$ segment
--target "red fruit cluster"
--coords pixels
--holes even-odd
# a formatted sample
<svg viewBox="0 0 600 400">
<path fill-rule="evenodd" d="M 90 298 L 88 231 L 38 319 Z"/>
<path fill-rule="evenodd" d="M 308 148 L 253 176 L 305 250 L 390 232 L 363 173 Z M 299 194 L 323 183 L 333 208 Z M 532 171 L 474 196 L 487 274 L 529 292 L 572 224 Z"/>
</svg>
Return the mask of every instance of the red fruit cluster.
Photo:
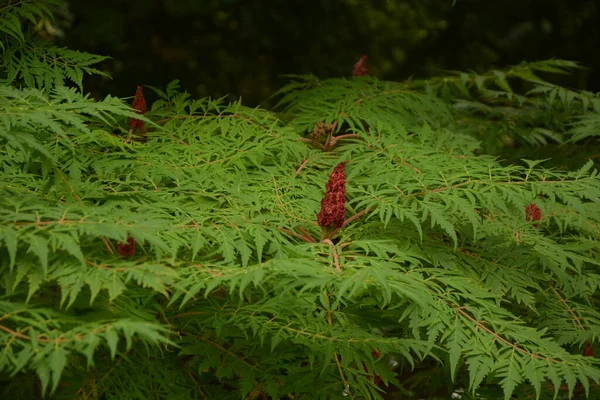
<svg viewBox="0 0 600 400">
<path fill-rule="evenodd" d="M 381 381 L 381 376 L 375 373 L 373 375 L 373 380 L 375 385 L 378 385 Z M 377 350 L 373 350 L 372 353 L 373 358 L 378 359 L 381 355 L 381 353 Z M 368 374 L 370 374 L 370 373 L 365 363 L 363 361 L 363 367 L 364 371 Z M 367 376 L 367 380 L 371 380 L 371 376 Z"/>
<path fill-rule="evenodd" d="M 132 105 L 132 107 L 137 113 L 142 115 L 146 113 L 147 109 L 146 102 L 143 95 L 143 86 L 137 86 L 136 93 Z M 138 119 L 130 118 L 127 124 L 133 129 L 142 132 L 144 129 L 144 122 Z"/>
<path fill-rule="evenodd" d="M 127 243 L 119 242 L 118 245 L 118 254 L 124 257 L 130 257 L 134 255 L 136 246 L 135 241 L 132 237 L 128 235 L 127 239 Z"/>
<path fill-rule="evenodd" d="M 326 191 L 325 196 L 321 202 L 321 209 L 317 217 L 320 226 L 326 228 L 340 228 L 344 225 L 345 219 L 345 190 L 346 178 L 344 170 L 345 168 L 345 162 L 340 162 L 334 169 L 329 176 L 329 179 L 326 185 Z"/>
<path fill-rule="evenodd" d="M 539 207 L 533 203 L 531 203 L 526 206 L 526 221 L 537 221 L 541 220 L 541 211 Z"/>
<path fill-rule="evenodd" d="M 355 63 L 353 67 L 352 76 L 365 76 L 369 75 L 369 71 L 366 67 L 366 63 L 368 59 L 368 55 L 363 55 L 358 62 Z"/>
<path fill-rule="evenodd" d="M 582 355 L 585 356 L 590 357 L 594 357 L 594 353 L 593 348 L 590 342 L 588 341 L 587 341 L 584 349 Z"/>
</svg>

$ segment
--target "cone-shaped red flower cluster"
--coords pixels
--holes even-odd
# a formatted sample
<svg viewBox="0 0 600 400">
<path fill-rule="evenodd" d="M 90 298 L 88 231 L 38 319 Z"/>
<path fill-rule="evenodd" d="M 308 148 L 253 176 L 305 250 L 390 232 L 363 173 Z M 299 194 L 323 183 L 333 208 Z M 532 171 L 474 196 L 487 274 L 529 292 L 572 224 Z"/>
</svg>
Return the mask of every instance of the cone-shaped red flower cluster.
<svg viewBox="0 0 600 400">
<path fill-rule="evenodd" d="M 147 109 L 146 102 L 143 95 L 143 86 L 137 86 L 136 93 L 132 105 L 132 107 L 137 113 L 142 115 L 146 113 Z M 129 126 L 134 130 L 141 132 L 143 132 L 144 128 L 144 122 L 138 119 L 130 118 L 128 122 Z"/>
<path fill-rule="evenodd" d="M 526 206 L 526 221 L 537 221 L 541 220 L 541 211 L 539 207 L 533 203 L 531 203 Z"/>
<path fill-rule="evenodd" d="M 369 71 L 366 67 L 366 63 L 368 59 L 368 55 L 363 55 L 358 62 L 355 63 L 353 67 L 352 76 L 365 76 L 369 75 Z"/>
<path fill-rule="evenodd" d="M 128 235 L 127 239 L 127 243 L 119 242 L 118 245 L 118 254 L 124 257 L 130 257 L 134 255 L 136 246 L 135 241 L 132 237 Z"/>
<path fill-rule="evenodd" d="M 320 226 L 326 228 L 340 228 L 344 225 L 345 219 L 345 190 L 346 178 L 344 170 L 345 168 L 345 162 L 340 162 L 334 169 L 329 176 L 329 179 L 326 185 L 326 191 L 325 196 L 321 202 L 321 209 L 317 217 Z"/>
</svg>

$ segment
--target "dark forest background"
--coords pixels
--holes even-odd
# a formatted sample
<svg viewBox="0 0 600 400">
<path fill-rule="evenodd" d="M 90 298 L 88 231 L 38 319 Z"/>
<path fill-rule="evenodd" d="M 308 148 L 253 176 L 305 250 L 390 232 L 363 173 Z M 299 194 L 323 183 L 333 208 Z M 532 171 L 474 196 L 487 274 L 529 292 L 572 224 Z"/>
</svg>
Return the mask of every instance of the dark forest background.
<svg viewBox="0 0 600 400">
<path fill-rule="evenodd" d="M 313 74 L 323 78 L 350 75 L 353 63 L 366 53 L 369 57 L 369 68 L 372 74 L 383 79 L 400 80 L 441 74 L 446 70 L 482 71 L 527 61 L 551 58 L 575 60 L 585 67 L 562 83 L 574 88 L 600 91 L 600 0 L 456 0 L 454 4 L 452 0 L 333 0 L 313 1 L 291 0 L 114 0 L 92 1 L 71 0 L 68 10 L 60 10 L 58 25 L 65 34 L 55 36 L 60 43 L 75 49 L 111 56 L 100 68 L 113 78 L 89 77 L 85 88 L 96 96 L 106 95 L 131 96 L 137 85 L 163 86 L 174 79 L 179 79 L 183 87 L 197 97 L 241 96 L 246 105 L 269 105 L 269 96 L 286 82 L 285 74 Z"/>
</svg>

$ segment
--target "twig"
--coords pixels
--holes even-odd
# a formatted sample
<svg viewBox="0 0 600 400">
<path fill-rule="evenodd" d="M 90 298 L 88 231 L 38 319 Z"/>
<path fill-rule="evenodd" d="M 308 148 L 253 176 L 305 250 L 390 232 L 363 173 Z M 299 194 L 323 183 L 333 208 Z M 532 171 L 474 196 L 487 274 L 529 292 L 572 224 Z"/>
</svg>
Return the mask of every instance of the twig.
<svg viewBox="0 0 600 400">
<path fill-rule="evenodd" d="M 293 236 L 304 241 L 304 242 L 311 243 L 315 243 L 315 241 L 314 239 L 305 237 L 297 233 L 287 229 L 283 228 L 276 228 L 279 230 L 283 232 Z"/>
<path fill-rule="evenodd" d="M 0 330 L 4 331 L 16 338 L 31 341 L 32 337 L 24 334 L 20 332 L 15 331 L 5 326 L 0 325 Z M 63 343 L 71 341 L 65 338 L 47 339 L 41 336 L 43 335 L 37 335 L 36 341 L 44 343 Z"/>
<path fill-rule="evenodd" d="M 218 343 L 204 337 L 196 335 L 190 332 L 182 331 L 177 331 L 178 334 L 183 335 L 191 336 L 202 342 L 207 343 L 215 347 L 225 353 L 229 355 L 233 358 L 238 360 L 246 365 L 251 368 L 257 370 L 261 370 L 258 366 L 250 363 L 243 355 L 239 355 L 234 353 L 229 349 L 224 347 Z"/>
<path fill-rule="evenodd" d="M 493 336 L 497 340 L 514 349 L 533 358 L 536 358 L 542 360 L 556 362 L 560 361 L 547 357 L 541 356 L 536 353 L 532 353 L 523 348 L 520 347 L 504 338 L 489 328 L 485 326 L 483 322 L 476 319 L 470 315 L 470 314 L 463 310 L 463 307 L 456 306 L 450 303 L 449 305 L 455 309 L 459 313 L 464 317 L 474 323 L 480 328 L 487 333 Z"/>
<path fill-rule="evenodd" d="M 207 312 L 199 311 L 197 312 L 189 312 L 177 314 L 170 316 L 165 319 L 168 321 L 170 321 L 174 319 L 181 318 L 185 318 L 185 317 L 201 315 L 210 314 L 210 312 Z"/>
<path fill-rule="evenodd" d="M 349 386 L 345 378 L 339 356 L 337 353 L 334 353 L 334 358 L 338 371 L 339 374 L 342 381 L 344 390 L 350 395 Z M 328 310 L 327 315 L 327 322 L 329 326 L 333 325 L 331 310 Z M 333 244 L 329 239 L 329 243 Z M 355 396 L 351 396 L 352 399 Z"/>
<path fill-rule="evenodd" d="M 22 339 L 29 340 L 31 340 L 31 337 L 28 336 L 19 332 L 17 332 L 9 328 L 2 325 L 0 325 L 0 330 L 2 330 L 10 334 L 15 337 Z M 41 341 L 45 341 L 47 340 L 43 340 Z"/>
<path fill-rule="evenodd" d="M 352 216 L 344 221 L 343 227 L 347 225 L 351 222 L 361 217 L 366 213 L 371 211 L 374 208 L 370 208 L 361 211 Z"/>
<path fill-rule="evenodd" d="M 102 239 L 103 242 L 108 251 L 111 255 L 115 255 L 117 253 L 113 245 L 107 238 L 103 236 Z"/>
<path fill-rule="evenodd" d="M 579 317 L 576 315 L 574 310 L 569 306 L 564 298 L 559 294 L 557 290 L 553 287 L 552 289 L 556 295 L 564 305 L 573 317 L 578 326 L 582 331 L 586 331 L 586 330 L 582 324 Z"/>
<path fill-rule="evenodd" d="M 296 169 L 295 175 L 297 176 L 307 164 L 309 160 L 308 159 L 304 159 L 303 161 L 297 170 Z"/>
<path fill-rule="evenodd" d="M 338 256 L 336 245 L 331 241 L 332 240 L 328 238 L 323 240 L 320 243 L 329 244 L 332 248 L 334 265 L 337 272 L 341 272 L 341 268 L 339 260 L 339 254 Z"/>
<path fill-rule="evenodd" d="M 297 226 L 296 229 L 298 229 L 301 233 L 305 235 L 305 237 L 309 239 L 314 243 L 318 242 L 312 237 L 312 236 L 310 233 L 300 226 Z"/>
<path fill-rule="evenodd" d="M 335 361 L 344 387 L 344 389 L 351 398 L 354 399 L 354 398 L 355 397 L 350 394 L 349 385 L 347 382 L 343 373 L 342 367 L 339 359 L 339 355 L 335 352 L 334 357 Z"/>
</svg>

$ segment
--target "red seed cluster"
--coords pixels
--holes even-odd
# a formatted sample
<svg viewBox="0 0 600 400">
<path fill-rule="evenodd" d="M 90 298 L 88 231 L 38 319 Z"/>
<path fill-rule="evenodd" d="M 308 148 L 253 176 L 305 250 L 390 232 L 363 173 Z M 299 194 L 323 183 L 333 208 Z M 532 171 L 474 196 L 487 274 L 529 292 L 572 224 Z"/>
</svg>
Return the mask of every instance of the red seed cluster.
<svg viewBox="0 0 600 400">
<path fill-rule="evenodd" d="M 368 55 L 363 55 L 358 62 L 355 63 L 353 67 L 352 76 L 365 76 L 369 75 L 369 71 L 366 67 L 366 63 L 368 59 Z"/>
<path fill-rule="evenodd" d="M 321 209 L 317 217 L 319 225 L 326 228 L 340 228 L 344 225 L 345 219 L 345 189 L 346 179 L 344 171 L 345 167 L 345 162 L 340 162 L 334 169 L 329 176 L 329 179 L 326 185 L 326 191 L 325 196 L 321 202 Z"/>
<path fill-rule="evenodd" d="M 531 203 L 526 206 L 526 221 L 537 221 L 541 220 L 541 211 L 539 207 L 533 203 Z"/>
<path fill-rule="evenodd" d="M 136 246 L 135 241 L 132 237 L 128 235 L 127 239 L 127 243 L 119 242 L 118 245 L 118 251 L 119 255 L 126 257 L 130 257 L 134 255 Z"/>
<path fill-rule="evenodd" d="M 142 115 L 146 113 L 147 109 L 146 102 L 143 95 L 143 86 L 137 86 L 136 93 L 132 105 L 132 107 L 137 113 Z M 130 118 L 128 123 L 131 128 L 140 132 L 144 130 L 144 122 L 138 119 Z"/>
</svg>

